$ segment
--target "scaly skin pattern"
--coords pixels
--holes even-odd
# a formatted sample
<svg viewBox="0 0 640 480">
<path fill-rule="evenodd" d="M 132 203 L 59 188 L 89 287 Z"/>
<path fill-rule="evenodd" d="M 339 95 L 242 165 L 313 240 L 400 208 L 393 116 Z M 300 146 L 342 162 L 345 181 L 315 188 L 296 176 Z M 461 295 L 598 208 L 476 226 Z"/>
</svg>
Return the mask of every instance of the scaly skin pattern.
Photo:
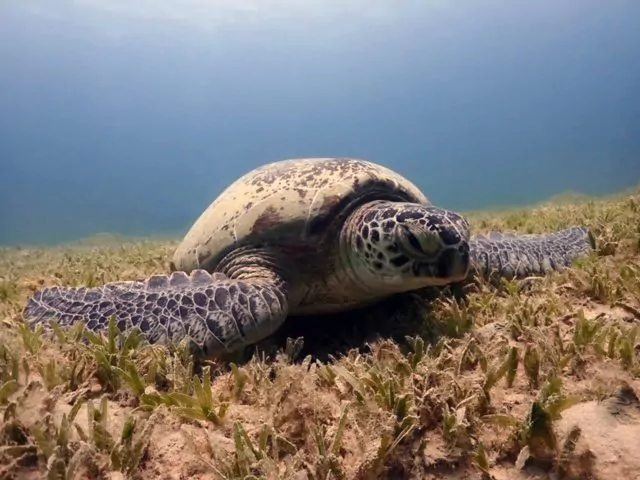
<svg viewBox="0 0 640 480">
<path fill-rule="evenodd" d="M 588 229 L 584 227 L 572 227 L 553 233 L 525 235 L 494 233 L 486 235 L 479 235 L 471 239 L 470 246 L 471 250 L 472 274 L 487 278 L 503 277 L 509 279 L 543 275 L 570 267 L 573 261 L 578 258 L 589 255 L 596 248 L 595 239 Z"/>
<path fill-rule="evenodd" d="M 106 331 L 111 317 L 115 316 L 118 328 L 122 331 L 128 331 L 135 327 L 139 328 L 144 338 L 151 343 L 178 342 L 188 336 L 205 354 L 215 356 L 237 350 L 245 345 L 257 342 L 277 329 L 285 320 L 287 313 L 287 300 L 281 285 L 265 282 L 256 282 L 230 279 L 221 273 L 210 274 L 203 270 L 194 270 L 189 276 L 182 272 L 175 272 L 170 275 L 157 275 L 143 281 L 129 281 L 109 283 L 97 288 L 69 287 L 49 287 L 36 292 L 29 300 L 24 313 L 32 327 L 54 318 L 63 326 L 69 326 L 80 321 L 86 322 L 87 329 L 95 332 Z"/>
</svg>

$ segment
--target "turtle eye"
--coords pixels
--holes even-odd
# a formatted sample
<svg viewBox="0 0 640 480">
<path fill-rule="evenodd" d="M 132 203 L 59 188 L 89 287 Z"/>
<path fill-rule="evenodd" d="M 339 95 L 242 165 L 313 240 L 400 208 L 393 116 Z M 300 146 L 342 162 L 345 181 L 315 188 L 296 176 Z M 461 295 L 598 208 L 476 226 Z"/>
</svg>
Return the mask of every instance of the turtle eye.
<svg viewBox="0 0 640 480">
<path fill-rule="evenodd" d="M 426 231 L 421 231 L 419 236 L 414 234 L 407 226 L 403 225 L 398 227 L 397 234 L 398 242 L 401 249 L 410 257 L 428 261 L 432 261 L 441 249 L 441 244 L 439 239 L 436 234 L 431 234 Z"/>
<path fill-rule="evenodd" d="M 422 237 L 422 241 L 423 240 L 420 244 L 423 252 L 430 256 L 436 255 L 441 249 L 441 243 L 437 235 L 433 234 L 429 234 Z"/>
</svg>

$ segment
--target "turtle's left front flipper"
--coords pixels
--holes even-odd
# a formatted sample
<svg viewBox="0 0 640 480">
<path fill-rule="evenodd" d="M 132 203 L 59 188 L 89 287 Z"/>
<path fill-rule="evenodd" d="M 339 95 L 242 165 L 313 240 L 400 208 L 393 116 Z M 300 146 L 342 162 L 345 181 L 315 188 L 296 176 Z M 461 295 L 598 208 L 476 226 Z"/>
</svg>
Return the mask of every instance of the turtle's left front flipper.
<svg viewBox="0 0 640 480">
<path fill-rule="evenodd" d="M 575 259 L 589 255 L 596 249 L 595 237 L 586 227 L 571 227 L 554 233 L 520 235 L 516 234 L 496 233 L 475 236 L 470 243 L 470 249 L 472 265 L 472 273 L 485 278 L 491 278 L 498 276 L 509 279 L 543 275 L 569 267 Z"/>
</svg>

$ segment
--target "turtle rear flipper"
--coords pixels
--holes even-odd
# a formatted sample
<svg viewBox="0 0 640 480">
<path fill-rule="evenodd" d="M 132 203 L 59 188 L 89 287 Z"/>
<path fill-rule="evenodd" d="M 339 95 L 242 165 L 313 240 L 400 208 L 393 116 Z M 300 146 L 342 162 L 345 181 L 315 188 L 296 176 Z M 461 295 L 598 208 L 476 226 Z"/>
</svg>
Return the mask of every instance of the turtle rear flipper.
<svg viewBox="0 0 640 480">
<path fill-rule="evenodd" d="M 586 227 L 573 227 L 552 233 L 523 235 L 495 232 L 484 235 L 479 235 L 471 239 L 470 244 L 472 263 L 472 272 L 486 278 L 491 278 L 497 276 L 509 279 L 543 275 L 569 267 L 575 259 L 589 254 L 596 248 L 594 236 Z"/>
<path fill-rule="evenodd" d="M 73 287 L 48 287 L 38 291 L 29 299 L 23 314 L 32 326 L 54 318 L 63 326 L 69 326 L 78 322 L 84 322 L 89 330 L 96 332 L 107 331 L 110 317 L 115 317 L 118 328 L 123 332 L 138 327 L 144 338 L 151 343 L 177 342 L 188 336 L 206 355 L 217 356 L 239 350 L 270 335 L 281 326 L 287 315 L 287 301 L 283 283 L 274 282 L 270 271 L 270 281 L 235 280 L 218 273 L 210 274 L 203 270 L 194 270 L 189 277 L 185 272 L 174 272 L 170 276 L 160 275 L 153 276 L 143 281 L 128 281 L 109 283 L 96 288 Z"/>
</svg>

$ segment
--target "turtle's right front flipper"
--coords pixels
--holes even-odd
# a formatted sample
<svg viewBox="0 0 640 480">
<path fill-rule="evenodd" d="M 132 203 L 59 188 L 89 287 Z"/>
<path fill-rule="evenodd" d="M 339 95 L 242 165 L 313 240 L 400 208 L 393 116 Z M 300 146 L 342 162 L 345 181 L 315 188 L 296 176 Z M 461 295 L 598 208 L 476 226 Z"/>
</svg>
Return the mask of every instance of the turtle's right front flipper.
<svg viewBox="0 0 640 480">
<path fill-rule="evenodd" d="M 238 350 L 269 336 L 282 325 L 287 315 L 287 300 L 284 282 L 268 282 L 230 279 L 221 274 L 209 274 L 203 270 L 195 270 L 189 277 L 183 272 L 175 272 L 168 276 L 162 275 L 154 276 L 144 281 L 117 282 L 94 288 L 72 287 L 50 287 L 37 291 L 29 300 L 23 314 L 32 327 L 49 319 L 56 319 L 62 326 L 69 326 L 78 322 L 84 322 L 89 330 L 96 332 L 107 330 L 110 317 L 114 316 L 120 331 L 127 331 L 137 326 L 150 343 L 176 342 L 187 336 L 208 355 L 217 356 Z"/>
</svg>

